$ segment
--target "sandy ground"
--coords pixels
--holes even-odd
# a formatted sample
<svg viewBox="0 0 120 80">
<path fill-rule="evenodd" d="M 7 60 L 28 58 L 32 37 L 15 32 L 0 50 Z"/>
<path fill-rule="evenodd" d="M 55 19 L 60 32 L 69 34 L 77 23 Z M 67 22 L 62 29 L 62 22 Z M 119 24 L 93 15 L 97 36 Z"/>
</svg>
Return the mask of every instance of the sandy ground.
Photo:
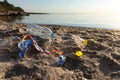
<svg viewBox="0 0 120 80">
<path fill-rule="evenodd" d="M 84 48 L 79 48 L 75 42 L 71 39 L 54 39 L 50 45 L 48 41 L 49 40 L 44 40 L 38 37 L 38 42 L 40 46 L 50 51 L 50 52 L 56 48 L 57 48 L 61 49 L 66 57 L 66 60 L 64 65 L 60 67 L 55 66 L 56 61 L 57 63 L 58 58 L 53 54 L 50 55 L 42 54 L 34 49 L 34 47 L 30 49 L 30 51 L 26 54 L 25 58 L 21 59 L 19 56 L 19 49 L 17 46 L 18 42 L 19 42 L 16 38 L 16 36 L 22 37 L 26 32 L 25 29 L 26 29 L 24 24 L 8 23 L 1 21 L 0 22 L 0 72 L 0 80 L 120 80 L 120 31 L 112 30 L 95 29 L 85 28 L 77 28 L 61 26 L 41 25 L 47 27 L 48 27 L 56 34 L 60 36 L 70 36 L 77 35 L 84 39 L 88 39 L 88 45 Z M 83 52 L 83 56 L 79 58 L 75 58 L 74 54 L 77 50 L 81 50 Z"/>
</svg>

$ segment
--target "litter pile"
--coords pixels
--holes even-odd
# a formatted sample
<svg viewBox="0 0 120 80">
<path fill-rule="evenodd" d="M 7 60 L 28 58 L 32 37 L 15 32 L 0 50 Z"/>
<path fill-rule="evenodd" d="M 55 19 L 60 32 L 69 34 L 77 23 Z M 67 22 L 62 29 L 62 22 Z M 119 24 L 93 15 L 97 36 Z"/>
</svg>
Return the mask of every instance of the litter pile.
<svg viewBox="0 0 120 80">
<path fill-rule="evenodd" d="M 0 75 L 0 79 L 25 80 L 77 80 L 97 79 L 107 80 L 105 79 L 119 80 L 120 78 L 120 48 L 119 44 L 120 40 L 120 31 L 110 30 L 91 29 L 85 28 L 76 28 L 60 26 L 36 25 L 30 25 L 16 24 L 6 23 L 1 21 L 0 24 L 0 36 L 1 41 L 0 52 L 0 71 L 1 71 Z"/>
</svg>

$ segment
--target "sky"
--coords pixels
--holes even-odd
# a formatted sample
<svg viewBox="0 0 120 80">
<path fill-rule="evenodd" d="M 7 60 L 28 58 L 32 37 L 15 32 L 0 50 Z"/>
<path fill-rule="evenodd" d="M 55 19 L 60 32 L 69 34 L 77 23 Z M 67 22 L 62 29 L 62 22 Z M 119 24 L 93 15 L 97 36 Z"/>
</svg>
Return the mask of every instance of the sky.
<svg viewBox="0 0 120 80">
<path fill-rule="evenodd" d="M 8 2 L 14 4 L 16 6 L 18 6 L 22 8 L 27 12 L 41 12 L 45 13 L 43 12 L 48 13 L 102 13 L 100 14 L 105 13 L 112 13 L 116 14 L 114 13 L 119 14 L 120 12 L 120 0 L 8 0 Z M 1 1 L 2 1 L 4 0 L 0 0 Z"/>
</svg>

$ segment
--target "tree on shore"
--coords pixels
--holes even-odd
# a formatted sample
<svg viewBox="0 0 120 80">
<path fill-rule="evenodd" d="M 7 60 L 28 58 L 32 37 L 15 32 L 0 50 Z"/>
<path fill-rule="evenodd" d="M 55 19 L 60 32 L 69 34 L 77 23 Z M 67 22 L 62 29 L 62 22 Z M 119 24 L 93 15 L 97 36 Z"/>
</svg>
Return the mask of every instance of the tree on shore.
<svg viewBox="0 0 120 80">
<path fill-rule="evenodd" d="M 3 6 L 7 15 L 8 11 L 6 4 L 7 6 L 8 2 L 9 1 L 5 0 L 4 0 L 3 4 L 4 2 Z"/>
<path fill-rule="evenodd" d="M 4 0 L 4 3 L 8 3 L 8 1 L 6 0 Z"/>
</svg>

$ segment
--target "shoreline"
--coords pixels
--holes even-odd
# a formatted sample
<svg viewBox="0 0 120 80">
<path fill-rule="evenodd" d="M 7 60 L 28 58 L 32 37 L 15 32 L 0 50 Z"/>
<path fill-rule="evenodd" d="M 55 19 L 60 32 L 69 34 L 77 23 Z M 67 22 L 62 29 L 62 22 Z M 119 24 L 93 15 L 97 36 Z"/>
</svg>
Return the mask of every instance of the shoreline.
<svg viewBox="0 0 120 80">
<path fill-rule="evenodd" d="M 65 27 L 76 28 L 82 28 L 95 29 L 107 30 L 111 30 L 120 31 L 120 29 L 118 28 L 108 28 L 104 27 L 106 28 L 100 27 L 89 27 L 85 26 L 87 27 L 83 26 L 85 27 L 81 26 L 77 25 L 77 26 L 70 25 L 58 24 L 46 24 L 34 23 L 17 23 L 19 24 L 26 24 L 24 25 L 30 24 L 34 24 L 44 26 L 56 26 L 61 27 L 61 26 Z M 16 23 L 18 22 L 14 22 Z"/>
<path fill-rule="evenodd" d="M 50 13 L 45 13 L 33 12 L 27 12 L 25 13 L 32 14 L 52 14 Z"/>
<path fill-rule="evenodd" d="M 5 17 L 10 16 L 12 17 L 13 15 L 14 17 L 19 16 L 29 16 L 31 14 L 24 12 L 14 12 L 10 13 L 0 13 L 0 16 L 7 16 Z"/>
<path fill-rule="evenodd" d="M 38 25 L 45 26 L 51 26 L 62 27 L 75 28 L 79 28 L 92 29 L 104 30 L 108 30 L 115 31 L 113 30 L 118 31 L 120 31 L 120 29 L 114 28 L 116 29 L 110 28 L 103 28 L 97 27 L 99 28 L 95 27 L 88 27 L 76 26 L 64 25 L 51 24 L 39 24 L 35 23 Z M 22 24 L 21 22 L 20 24 Z M 25 24 L 27 24 L 26 22 Z"/>
</svg>

